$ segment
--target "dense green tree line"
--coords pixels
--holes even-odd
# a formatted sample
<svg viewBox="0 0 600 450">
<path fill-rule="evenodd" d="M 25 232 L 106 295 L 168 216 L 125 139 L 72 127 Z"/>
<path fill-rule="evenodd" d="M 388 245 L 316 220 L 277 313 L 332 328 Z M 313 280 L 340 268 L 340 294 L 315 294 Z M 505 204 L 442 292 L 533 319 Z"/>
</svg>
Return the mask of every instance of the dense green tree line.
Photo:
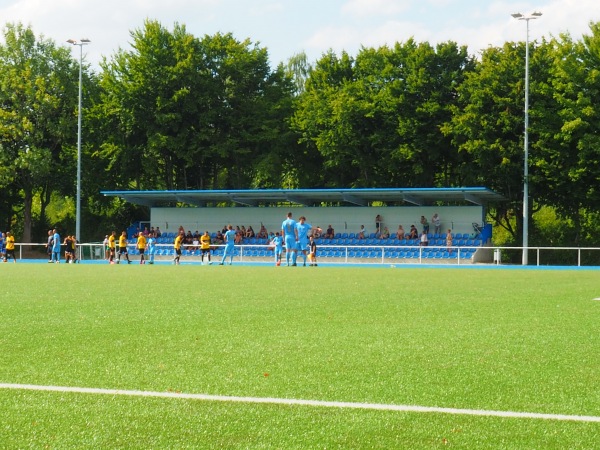
<svg viewBox="0 0 600 450">
<path fill-rule="evenodd" d="M 289 64 L 271 68 L 267 49 L 229 34 L 195 37 L 177 23 L 171 31 L 155 21 L 147 21 L 142 28 L 131 32 L 132 48 L 105 57 L 97 73 L 84 65 L 83 240 L 95 239 L 100 227 L 118 226 L 144 214 L 143 209 L 100 196 L 99 190 L 128 189 L 182 189 L 354 187 L 432 187 L 487 186 L 506 196 L 507 201 L 490 209 L 490 219 L 505 229 L 508 241 L 518 244 L 522 223 L 524 71 L 525 43 L 510 43 L 485 49 L 476 57 L 452 41 L 433 46 L 411 40 L 390 47 L 362 48 L 357 55 L 327 53 L 311 64 L 303 54 L 290 56 Z M 68 48 L 35 36 L 32 29 L 8 23 L 0 49 L 0 202 L 1 228 L 21 226 L 24 241 L 58 220 L 72 225 L 75 187 L 78 64 Z M 537 245 L 597 244 L 600 160 L 600 24 L 590 24 L 590 32 L 579 42 L 566 35 L 530 44 L 530 174 L 531 214 L 549 207 L 562 223 L 553 234 L 534 224 L 531 241 Z"/>
</svg>

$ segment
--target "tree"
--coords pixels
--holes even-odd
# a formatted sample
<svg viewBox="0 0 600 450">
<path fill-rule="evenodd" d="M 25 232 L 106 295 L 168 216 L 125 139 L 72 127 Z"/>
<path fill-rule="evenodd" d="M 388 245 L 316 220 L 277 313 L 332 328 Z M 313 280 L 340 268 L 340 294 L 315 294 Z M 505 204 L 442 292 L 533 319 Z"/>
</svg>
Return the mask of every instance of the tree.
<svg viewBox="0 0 600 450">
<path fill-rule="evenodd" d="M 539 188 L 539 200 L 555 208 L 562 218 L 573 222 L 574 230 L 568 244 L 578 244 L 584 239 L 587 217 L 591 212 L 595 211 L 600 200 L 600 192 L 596 187 L 600 179 L 600 172 L 597 164 L 600 160 L 600 112 L 597 107 L 600 97 L 600 24 L 590 24 L 592 34 L 584 37 L 582 42 L 574 42 L 569 35 L 562 35 L 560 40 L 552 40 L 552 52 L 547 55 L 549 77 L 545 84 L 545 97 L 553 102 L 551 107 L 540 108 L 536 113 L 539 118 L 540 141 L 538 157 L 535 162 L 537 176 L 534 181 Z M 596 234 L 597 230 L 594 226 L 592 232 Z"/>
<path fill-rule="evenodd" d="M 457 87 L 473 64 L 464 48 L 459 48 L 453 43 L 441 44 L 435 49 L 427 44 L 417 44 L 412 39 L 405 44 L 398 44 L 392 49 L 385 47 L 377 49 L 363 48 L 355 59 L 344 53 L 338 58 L 332 51 L 318 60 L 306 83 L 306 91 L 300 95 L 292 122 L 293 127 L 301 136 L 301 142 L 308 148 L 314 147 L 321 153 L 326 171 L 325 178 L 330 186 L 431 186 L 452 184 L 451 176 L 457 165 L 456 153 L 449 138 L 441 132 L 442 126 L 451 119 L 453 105 L 457 103 Z"/>
<path fill-rule="evenodd" d="M 51 190 L 57 190 L 66 194 L 73 194 L 74 186 L 64 180 L 74 179 L 68 169 L 74 167 L 72 150 L 76 133 L 74 115 L 77 105 L 78 64 L 71 58 L 69 49 L 57 47 L 52 41 L 42 38 L 36 39 L 32 29 L 19 24 L 7 24 L 3 31 L 5 44 L 0 46 L 0 159 L 0 185 L 17 194 L 22 205 L 13 205 L 13 213 L 23 220 L 23 241 L 31 243 L 33 222 L 32 209 L 34 195 L 39 194 L 42 205 L 42 223 L 44 219 L 44 208 L 49 201 Z"/>
<path fill-rule="evenodd" d="M 275 183 L 281 171 L 268 171 L 262 162 L 269 158 L 275 165 L 281 142 L 289 142 L 285 118 L 290 115 L 293 86 L 290 78 L 283 73 L 283 67 L 273 73 L 269 67 L 267 51 L 247 41 L 239 42 L 229 34 L 218 34 L 198 39 L 187 32 L 184 26 L 175 24 L 172 33 L 155 21 L 147 21 L 143 29 L 132 32 L 133 50 L 129 52 L 120 51 L 111 59 L 102 64 L 102 101 L 96 106 L 96 116 L 102 121 L 107 138 L 96 156 L 106 162 L 106 171 L 116 172 L 113 182 L 117 186 L 141 189 L 192 189 L 244 187 Z"/>
<path fill-rule="evenodd" d="M 452 137 L 454 143 L 465 156 L 461 169 L 461 177 L 467 185 L 482 185 L 495 190 L 505 196 L 508 200 L 505 204 L 496 206 L 494 218 L 498 224 L 506 228 L 515 240 L 521 233 L 522 225 L 523 165 L 523 129 L 524 76 L 525 44 L 506 43 L 502 48 L 491 47 L 484 50 L 481 59 L 474 72 L 469 73 L 464 82 L 458 89 L 460 97 L 459 105 L 455 106 L 452 119 L 444 128 L 444 132 Z M 536 133 L 530 133 L 532 143 L 536 141 Z M 513 225 L 513 218 L 517 218 L 517 229 Z M 533 83 L 531 92 L 536 95 Z M 536 104 L 532 95 L 532 105 Z"/>
</svg>

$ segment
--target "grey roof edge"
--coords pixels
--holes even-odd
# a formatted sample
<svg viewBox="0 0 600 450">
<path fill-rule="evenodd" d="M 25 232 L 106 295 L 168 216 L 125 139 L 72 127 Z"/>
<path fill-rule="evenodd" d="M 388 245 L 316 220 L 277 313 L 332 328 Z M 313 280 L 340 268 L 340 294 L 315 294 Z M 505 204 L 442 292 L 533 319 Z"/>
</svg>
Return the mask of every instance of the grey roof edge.
<svg viewBox="0 0 600 450">
<path fill-rule="evenodd" d="M 404 203 L 419 205 L 424 205 L 434 202 L 464 202 L 483 206 L 491 202 L 500 202 L 506 200 L 503 196 L 488 188 L 482 187 L 454 187 L 450 188 L 378 188 L 320 189 L 260 189 L 238 190 L 181 190 L 129 191 L 125 190 L 105 191 L 99 192 L 105 196 L 119 197 L 131 203 L 152 207 L 167 203 L 184 203 L 196 206 L 202 206 L 208 203 L 235 203 L 246 206 L 255 206 L 261 203 L 287 203 L 309 205 L 322 202 L 348 204 L 355 206 L 367 206 L 374 201 Z"/>
</svg>

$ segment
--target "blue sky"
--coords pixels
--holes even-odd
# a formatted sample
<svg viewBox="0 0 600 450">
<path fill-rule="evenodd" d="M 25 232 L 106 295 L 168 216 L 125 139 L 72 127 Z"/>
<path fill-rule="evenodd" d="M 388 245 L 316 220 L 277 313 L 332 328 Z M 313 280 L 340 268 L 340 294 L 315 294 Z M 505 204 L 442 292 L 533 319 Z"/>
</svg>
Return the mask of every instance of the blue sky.
<svg viewBox="0 0 600 450">
<path fill-rule="evenodd" d="M 329 49 L 339 52 L 345 50 L 354 56 L 362 46 L 377 47 L 405 41 L 411 37 L 433 44 L 450 40 L 469 47 L 471 55 L 488 46 L 501 46 L 505 41 L 525 41 L 526 25 L 512 18 L 511 13 L 541 11 L 544 15 L 530 24 L 530 39 L 555 36 L 568 31 L 575 40 L 589 32 L 588 23 L 600 21 L 600 0 L 539 0 L 535 1 L 497 0 L 224 0 L 0 0 L 0 16 L 2 23 L 17 22 L 32 26 L 35 33 L 60 43 L 70 39 L 90 38 L 93 43 L 84 49 L 86 60 L 96 66 L 103 56 L 111 56 L 117 48 L 129 49 L 130 31 L 141 28 L 145 19 L 156 19 L 169 29 L 177 22 L 185 25 L 188 31 L 197 36 L 231 31 L 238 40 L 248 39 L 267 48 L 273 66 L 304 50 L 312 62 Z"/>
</svg>

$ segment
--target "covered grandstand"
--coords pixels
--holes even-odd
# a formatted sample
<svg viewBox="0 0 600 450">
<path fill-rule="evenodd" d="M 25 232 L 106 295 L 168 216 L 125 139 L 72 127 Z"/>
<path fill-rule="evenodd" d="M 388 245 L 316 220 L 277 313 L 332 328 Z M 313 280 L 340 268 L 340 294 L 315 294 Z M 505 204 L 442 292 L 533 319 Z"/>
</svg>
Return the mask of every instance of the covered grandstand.
<svg viewBox="0 0 600 450">
<path fill-rule="evenodd" d="M 172 241 L 179 226 L 194 232 L 208 230 L 213 237 L 227 224 L 252 225 L 257 231 L 262 224 L 270 231 L 280 230 L 281 223 L 287 211 L 292 211 L 295 217 L 305 215 L 314 227 L 319 226 L 324 229 L 330 224 L 336 230 L 333 239 L 317 238 L 321 258 L 331 261 L 370 261 L 374 262 L 427 260 L 432 261 L 486 261 L 492 258 L 490 252 L 480 251 L 491 237 L 491 226 L 484 223 L 488 204 L 505 200 L 502 196 L 487 188 L 470 187 L 465 188 L 306 189 L 248 190 L 114 191 L 103 191 L 104 196 L 115 196 L 150 209 L 150 221 L 135 225 L 132 231 L 140 227 L 159 227 L 163 233 L 159 241 L 159 255 L 170 258 Z M 420 229 L 419 218 L 424 215 L 429 221 L 435 212 L 442 217 L 442 232 L 436 234 L 431 228 L 428 247 L 419 246 L 419 240 L 395 237 L 396 227 L 401 223 L 407 231 L 412 223 Z M 254 237 L 244 239 L 243 244 L 236 250 L 239 258 L 248 261 L 272 260 L 272 252 L 267 248 L 268 240 Z M 383 225 L 389 229 L 390 237 L 385 239 L 376 231 L 374 219 L 377 214 L 383 216 Z M 447 249 L 446 232 L 449 228 L 452 232 L 454 249 Z M 369 231 L 362 240 L 358 238 L 358 229 L 363 223 Z M 199 251 L 191 246 L 183 254 L 189 256 L 199 256 Z M 217 245 L 214 252 L 219 256 L 220 249 Z"/>
</svg>

